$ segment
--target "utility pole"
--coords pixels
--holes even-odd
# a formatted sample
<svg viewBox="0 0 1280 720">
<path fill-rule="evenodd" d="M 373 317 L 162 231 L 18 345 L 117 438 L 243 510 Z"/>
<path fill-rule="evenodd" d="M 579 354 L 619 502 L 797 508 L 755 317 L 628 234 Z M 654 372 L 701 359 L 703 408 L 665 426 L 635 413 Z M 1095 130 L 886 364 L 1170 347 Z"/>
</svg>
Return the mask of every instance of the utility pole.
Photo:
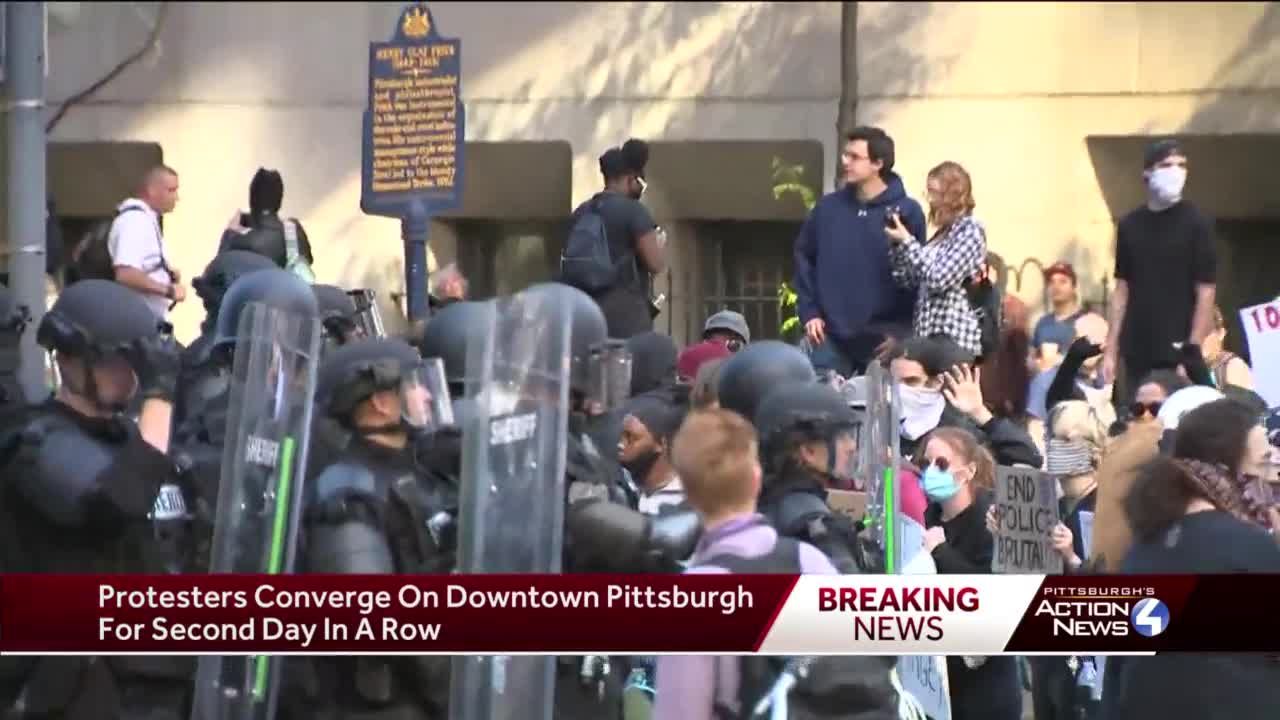
<svg viewBox="0 0 1280 720">
<path fill-rule="evenodd" d="M 45 313 L 46 279 L 46 140 L 42 117 L 45 101 L 44 72 L 44 46 L 46 34 L 46 2 L 7 2 L 5 10 L 5 111 L 7 123 L 7 234 L 9 249 L 9 282 L 16 304 L 27 306 L 32 321 L 22 339 L 18 380 L 29 401 L 41 401 L 48 393 L 44 351 L 35 342 L 35 329 Z"/>
</svg>

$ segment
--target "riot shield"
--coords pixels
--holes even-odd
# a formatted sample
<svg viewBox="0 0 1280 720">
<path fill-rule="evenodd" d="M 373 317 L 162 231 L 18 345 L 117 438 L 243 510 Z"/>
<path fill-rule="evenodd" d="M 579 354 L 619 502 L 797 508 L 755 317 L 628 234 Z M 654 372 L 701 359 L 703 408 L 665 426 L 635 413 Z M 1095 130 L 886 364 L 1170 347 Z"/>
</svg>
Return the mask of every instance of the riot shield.
<svg viewBox="0 0 1280 720">
<path fill-rule="evenodd" d="M 352 298 L 356 307 L 356 314 L 354 318 L 359 331 L 367 338 L 378 338 L 387 337 L 378 305 L 375 291 L 370 289 L 357 289 L 348 291 L 348 295 Z"/>
<path fill-rule="evenodd" d="M 458 562 L 461 573 L 557 573 L 561 569 L 565 496 L 565 469 L 569 394 L 571 314 L 565 304 L 548 302 L 547 295 L 522 294 L 487 302 L 467 346 L 468 396 L 475 406 L 465 419 Z M 452 681 L 451 715 L 462 720 L 548 720 L 552 717 L 556 658 L 545 656 L 504 656 L 500 657 L 455 657 Z"/>
<path fill-rule="evenodd" d="M 899 421 L 900 403 L 892 375 L 879 363 L 872 363 L 865 377 L 866 403 L 866 417 L 862 434 L 860 466 L 867 477 L 868 514 L 872 520 L 871 528 L 872 536 L 884 552 L 887 573 L 896 573 L 901 566 L 896 541 L 899 529 L 897 521 L 900 506 L 897 489 L 897 464 L 899 452 Z"/>
<path fill-rule="evenodd" d="M 213 573 L 289 573 L 293 570 L 315 390 L 321 328 L 318 318 L 295 315 L 254 302 L 245 309 L 240 318 L 229 397 L 229 408 L 210 564 Z M 193 720 L 265 720 L 274 717 L 280 658 L 256 657 L 200 657 L 192 714 Z"/>
</svg>

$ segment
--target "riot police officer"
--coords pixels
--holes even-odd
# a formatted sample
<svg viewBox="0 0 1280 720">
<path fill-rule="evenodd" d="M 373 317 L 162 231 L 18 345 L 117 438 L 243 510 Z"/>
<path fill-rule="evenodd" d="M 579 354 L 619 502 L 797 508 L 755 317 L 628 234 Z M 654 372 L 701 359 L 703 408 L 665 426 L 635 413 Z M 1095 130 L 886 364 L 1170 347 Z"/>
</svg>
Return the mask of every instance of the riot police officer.
<svg viewBox="0 0 1280 720">
<path fill-rule="evenodd" d="M 216 509 L 224 447 L 226 443 L 234 354 L 241 317 L 250 303 L 259 303 L 304 317 L 316 317 L 318 313 L 317 301 L 309 285 L 295 275 L 273 266 L 267 269 L 257 270 L 241 275 L 231 283 L 222 297 L 217 314 L 213 338 L 194 384 L 184 389 L 188 398 L 183 418 L 174 424 L 173 438 L 175 450 L 191 466 L 195 481 L 195 511 L 198 521 L 199 558 L 205 558 L 213 514 Z"/>
<path fill-rule="evenodd" d="M 449 397 L 439 363 L 426 362 L 409 344 L 397 339 L 363 339 L 332 351 L 322 363 L 316 407 L 351 432 L 351 441 L 339 459 L 320 473 L 309 489 L 304 503 L 302 571 L 320 573 L 446 573 L 453 570 L 456 530 L 457 492 L 448 479 L 421 464 L 418 453 L 434 429 L 451 422 Z M 308 664 L 315 675 L 311 695 L 305 702 L 334 712 L 335 717 L 358 715 L 363 718 L 443 718 L 447 716 L 449 658 L 358 658 L 315 658 Z"/>
<path fill-rule="evenodd" d="M 314 284 L 312 288 L 318 303 L 324 336 L 324 348 L 326 352 L 354 341 L 364 336 L 364 331 L 357 322 L 357 309 L 354 301 L 348 293 L 338 286 Z"/>
<path fill-rule="evenodd" d="M 12 294 L 6 286 L 0 283 L 0 411 L 24 405 L 25 396 L 17 379 L 18 362 L 20 355 L 20 342 L 22 335 L 30 320 L 29 312 L 26 306 L 15 305 Z"/>
<path fill-rule="evenodd" d="M 187 500 L 173 462 L 167 457 L 170 416 L 179 367 L 178 347 L 154 313 L 133 292 L 111 281 L 84 280 L 65 289 L 37 328 L 37 342 L 53 353 L 63 381 L 52 399 L 26 410 L 17 430 L 0 437 L 0 572 L 151 573 L 182 570 L 185 558 L 178 554 L 187 546 L 181 537 Z M 0 701 L 15 717 L 133 717 L 176 718 L 185 711 L 192 664 L 188 659 L 161 657 L 76 658 L 54 657 L 0 660 Z M 137 396 L 143 398 L 138 425 L 121 414 Z"/>
<path fill-rule="evenodd" d="M 816 375 L 808 358 L 796 348 L 778 341 L 760 341 L 748 345 L 730 357 L 721 368 L 717 388 L 719 403 L 721 407 L 734 411 L 749 421 L 754 419 L 757 407 L 766 392 L 777 386 L 791 381 L 816 382 Z"/>
<path fill-rule="evenodd" d="M 810 543 L 822 550 L 842 573 L 849 574 L 870 571 L 868 553 L 857 525 L 844 515 L 832 512 L 827 503 L 827 489 L 851 489 L 855 478 L 859 448 L 857 435 L 864 419 L 850 407 L 844 397 L 831 387 L 810 382 L 793 382 L 778 386 L 768 391 L 758 405 L 754 421 L 760 441 L 760 453 L 765 477 L 758 508 L 781 535 Z"/>
</svg>

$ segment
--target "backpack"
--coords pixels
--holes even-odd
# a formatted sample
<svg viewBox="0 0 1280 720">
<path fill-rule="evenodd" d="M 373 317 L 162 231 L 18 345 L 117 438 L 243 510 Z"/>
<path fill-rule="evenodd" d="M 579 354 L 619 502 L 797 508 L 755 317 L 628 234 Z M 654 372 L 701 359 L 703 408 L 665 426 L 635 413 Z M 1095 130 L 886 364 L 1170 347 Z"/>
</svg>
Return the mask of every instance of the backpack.
<svg viewBox="0 0 1280 720">
<path fill-rule="evenodd" d="M 315 284 L 315 278 L 312 268 L 300 251 L 297 233 L 297 226 L 293 219 L 283 221 L 284 234 L 286 249 L 286 265 L 285 269 L 302 279 L 309 284 Z"/>
<path fill-rule="evenodd" d="M 787 716 L 789 720 L 827 720 L 856 718 L 860 720 L 895 720 L 898 716 L 898 696 L 889 675 L 897 658 L 870 656 L 833 656 L 809 658 L 807 673 L 799 679 L 787 695 Z M 770 692 L 792 658 L 753 655 L 738 657 L 717 658 L 717 662 L 738 662 L 740 680 L 736 711 L 716 698 L 713 715 L 716 720 L 748 720 L 754 717 L 769 717 L 768 713 L 758 716 L 753 715 L 756 707 Z M 724 568 L 733 574 L 803 574 L 800 559 L 800 542 L 780 535 L 774 549 L 765 555 L 752 558 L 724 554 L 699 563 Z"/>
<path fill-rule="evenodd" d="M 118 210 L 110 220 L 104 220 L 95 224 L 86 232 L 73 255 L 71 266 L 75 276 L 74 281 L 89 279 L 115 280 L 114 262 L 109 247 L 110 233 L 116 219 L 126 212 L 143 210 L 135 205 Z"/>
<path fill-rule="evenodd" d="M 598 195 L 587 203 L 573 224 L 560 259 L 560 281 L 594 296 L 609 290 L 615 285 L 618 274 L 618 264 L 613 261 L 609 248 L 606 223 L 600 211 L 601 196 Z"/>
</svg>

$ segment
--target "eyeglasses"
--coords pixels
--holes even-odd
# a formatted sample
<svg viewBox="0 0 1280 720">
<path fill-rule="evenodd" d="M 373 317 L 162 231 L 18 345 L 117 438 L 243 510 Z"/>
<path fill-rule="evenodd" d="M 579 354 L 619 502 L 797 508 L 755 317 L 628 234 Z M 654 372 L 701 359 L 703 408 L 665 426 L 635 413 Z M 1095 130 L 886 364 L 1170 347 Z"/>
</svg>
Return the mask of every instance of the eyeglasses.
<svg viewBox="0 0 1280 720">
<path fill-rule="evenodd" d="M 1162 402 L 1155 402 L 1147 403 L 1135 402 L 1129 408 L 1131 415 L 1135 418 L 1139 418 L 1149 412 L 1150 416 L 1154 418 L 1157 417 L 1162 406 Z"/>
<path fill-rule="evenodd" d="M 944 457 L 937 457 L 930 461 L 926 460 L 925 469 L 931 466 L 936 467 L 939 471 L 946 472 L 949 468 L 949 461 Z"/>
</svg>

